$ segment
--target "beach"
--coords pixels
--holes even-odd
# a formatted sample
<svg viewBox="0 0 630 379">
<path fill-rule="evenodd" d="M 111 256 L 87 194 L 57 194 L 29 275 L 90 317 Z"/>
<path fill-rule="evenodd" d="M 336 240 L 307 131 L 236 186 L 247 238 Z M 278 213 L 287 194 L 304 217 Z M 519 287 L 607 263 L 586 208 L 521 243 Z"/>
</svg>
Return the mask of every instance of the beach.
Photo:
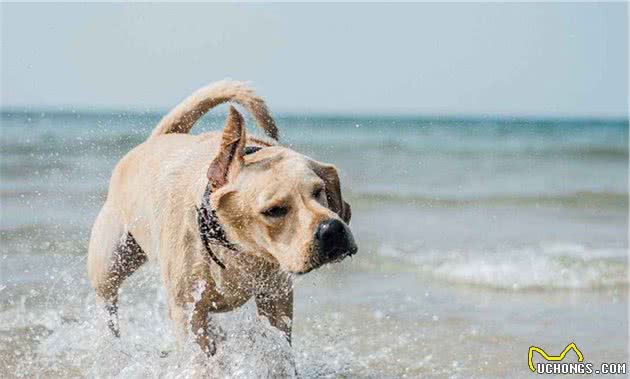
<svg viewBox="0 0 630 379">
<path fill-rule="evenodd" d="M 528 369 L 527 352 L 532 344 L 556 355 L 573 341 L 589 363 L 628 361 L 628 120 L 455 118 L 400 115 L 367 117 L 301 114 L 276 116 L 282 143 L 318 160 L 337 165 L 345 198 L 352 206 L 352 229 L 360 251 L 355 257 L 296 278 L 293 346 L 289 346 L 265 321 L 256 319 L 254 305 L 217 317 L 226 337 L 214 358 L 204 359 L 192 343 L 178 351 L 156 265 L 146 265 L 123 285 L 120 302 L 121 340 L 110 336 L 86 275 L 87 242 L 92 223 L 105 198 L 110 173 L 119 158 L 146 138 L 162 113 L 3 110 L 0 143 L 0 373 L 5 377 L 217 378 L 298 376 L 306 378 L 526 378 L 535 375 Z M 220 130 L 222 116 L 206 116 L 193 132 Z"/>
</svg>

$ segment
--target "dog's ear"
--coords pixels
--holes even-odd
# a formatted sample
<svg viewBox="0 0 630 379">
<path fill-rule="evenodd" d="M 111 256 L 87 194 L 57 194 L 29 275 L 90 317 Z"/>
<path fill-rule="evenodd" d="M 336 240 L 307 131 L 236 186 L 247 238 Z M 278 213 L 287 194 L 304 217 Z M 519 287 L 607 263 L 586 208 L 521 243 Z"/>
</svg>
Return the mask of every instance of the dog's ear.
<svg viewBox="0 0 630 379">
<path fill-rule="evenodd" d="M 223 130 L 220 148 L 217 154 L 210 164 L 207 174 L 212 190 L 215 190 L 222 187 L 238 174 L 243 164 L 244 149 L 246 141 L 246 130 L 243 117 L 232 105 L 229 109 L 228 117 Z"/>
<path fill-rule="evenodd" d="M 341 192 L 339 177 L 336 168 L 332 165 L 328 165 L 317 162 L 313 162 L 313 171 L 325 182 L 325 190 L 329 209 L 338 214 L 345 223 L 349 224 L 351 217 L 351 208 L 349 204 L 343 200 Z"/>
</svg>

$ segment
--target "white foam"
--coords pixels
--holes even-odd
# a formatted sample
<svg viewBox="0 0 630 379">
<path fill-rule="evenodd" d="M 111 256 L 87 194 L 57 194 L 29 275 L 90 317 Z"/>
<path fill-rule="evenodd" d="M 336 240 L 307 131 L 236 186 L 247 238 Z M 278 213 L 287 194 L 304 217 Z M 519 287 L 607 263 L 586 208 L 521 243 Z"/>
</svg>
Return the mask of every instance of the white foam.
<svg viewBox="0 0 630 379">
<path fill-rule="evenodd" d="M 475 285 L 501 289 L 594 289 L 628 285 L 626 250 L 621 248 L 595 249 L 579 244 L 571 243 L 543 243 L 537 246 L 497 249 L 493 251 L 470 250 L 431 251 L 420 253 L 405 254 L 400 251 L 393 253 L 391 245 L 378 250 L 379 255 L 389 258 L 403 256 L 405 261 L 415 263 L 421 271 L 426 272 L 437 278 L 453 283 Z"/>
</svg>

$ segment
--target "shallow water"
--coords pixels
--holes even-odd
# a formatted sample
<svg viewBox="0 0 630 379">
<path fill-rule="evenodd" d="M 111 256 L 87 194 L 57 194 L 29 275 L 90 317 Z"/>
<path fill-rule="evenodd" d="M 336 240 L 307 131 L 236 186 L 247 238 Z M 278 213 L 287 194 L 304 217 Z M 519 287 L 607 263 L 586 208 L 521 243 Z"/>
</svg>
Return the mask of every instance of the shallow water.
<svg viewBox="0 0 630 379">
<path fill-rule="evenodd" d="M 588 362 L 627 362 L 628 315 L 627 229 L 628 125 L 620 122 L 565 122 L 383 118 L 280 117 L 278 122 L 287 144 L 322 161 L 333 162 L 340 168 L 343 188 L 353 208 L 352 226 L 361 251 L 352 259 L 297 279 L 293 347 L 288 346 L 272 327 L 256 318 L 252 304 L 218 318 L 225 339 L 214 359 L 206 360 L 191 343 L 181 350 L 176 349 L 156 266 L 144 267 L 124 284 L 120 303 L 122 339 L 111 339 L 85 275 L 86 246 L 91 223 L 103 201 L 111 168 L 122 155 L 147 136 L 158 115 L 28 113 L 2 114 L 0 175 L 0 371 L 3 377 L 212 377 L 276 377 L 280 376 L 378 378 L 421 377 L 485 378 L 528 377 L 527 350 L 533 344 L 557 354 L 570 342 L 576 342 Z M 204 129 L 220 127 L 222 120 L 207 116 Z"/>
</svg>

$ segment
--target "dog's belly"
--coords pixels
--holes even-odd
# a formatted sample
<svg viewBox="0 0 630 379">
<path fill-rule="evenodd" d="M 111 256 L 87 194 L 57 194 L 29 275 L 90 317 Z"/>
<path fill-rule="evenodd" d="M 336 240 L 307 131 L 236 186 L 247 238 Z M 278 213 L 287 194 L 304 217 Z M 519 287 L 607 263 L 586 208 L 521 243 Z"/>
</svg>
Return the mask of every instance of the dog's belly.
<svg viewBox="0 0 630 379">
<path fill-rule="evenodd" d="M 237 309 L 243 305 L 252 298 L 252 294 L 230 294 L 226 296 L 222 296 L 216 300 L 210 302 L 209 312 L 218 313 L 228 312 Z"/>
<path fill-rule="evenodd" d="M 150 260 L 151 261 L 155 261 L 155 248 L 152 237 L 148 228 L 139 226 L 137 224 L 135 225 L 127 226 L 128 232 L 133 236 L 137 243 Z"/>
</svg>

